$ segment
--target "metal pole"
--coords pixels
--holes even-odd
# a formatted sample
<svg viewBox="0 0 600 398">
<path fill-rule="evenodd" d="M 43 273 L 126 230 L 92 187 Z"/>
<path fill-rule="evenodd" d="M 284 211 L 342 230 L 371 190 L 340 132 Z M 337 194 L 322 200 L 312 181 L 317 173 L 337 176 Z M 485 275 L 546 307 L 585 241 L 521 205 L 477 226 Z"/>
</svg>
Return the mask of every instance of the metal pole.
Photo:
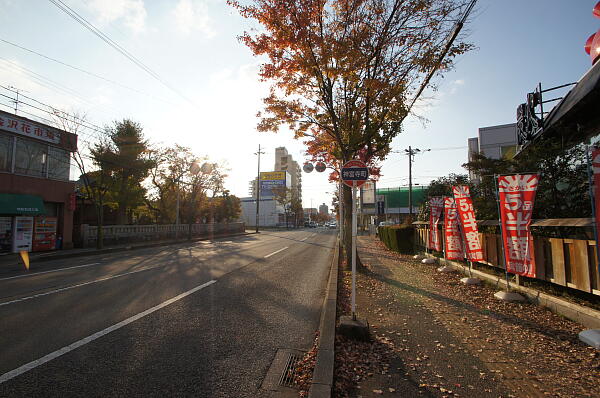
<svg viewBox="0 0 600 398">
<path fill-rule="evenodd" d="M 352 294 L 351 298 L 352 310 L 352 314 L 353 320 L 356 320 L 356 242 L 357 230 L 356 207 L 356 183 L 354 180 L 352 190 Z"/>
<path fill-rule="evenodd" d="M 180 204 L 180 197 L 179 180 L 177 180 L 177 190 L 176 209 L 176 225 L 175 238 L 177 241 L 178 237 L 179 229 L 180 218 L 179 214 Z"/>
<path fill-rule="evenodd" d="M 343 192 L 343 183 L 341 177 L 341 172 L 340 170 L 339 183 L 339 192 L 338 203 L 339 217 L 339 221 L 338 225 L 339 231 L 340 246 L 343 246 L 343 224 L 344 226 L 343 217 L 343 198 L 342 200 Z"/>
<path fill-rule="evenodd" d="M 259 143 L 258 152 L 256 153 L 258 156 L 258 166 L 257 173 L 256 194 L 256 199 L 257 197 L 256 206 L 256 231 L 254 232 L 258 233 L 259 231 L 259 215 L 260 193 L 260 163 L 261 147 Z"/>
<path fill-rule="evenodd" d="M 409 164 L 409 195 L 408 199 L 409 211 L 409 217 L 411 221 L 413 216 L 412 197 L 412 158 L 413 154 L 411 146 L 409 146 L 408 154 Z"/>
<path fill-rule="evenodd" d="M 506 245 L 505 239 L 503 233 L 501 216 L 500 201 L 499 197 L 498 176 L 494 174 L 495 191 L 497 202 L 498 216 L 500 232 L 502 243 L 502 251 L 501 256 L 503 260 L 505 271 L 505 276 L 507 285 L 506 290 L 508 293 L 510 286 L 509 277 L 508 273 L 507 264 L 505 253 Z"/>
</svg>

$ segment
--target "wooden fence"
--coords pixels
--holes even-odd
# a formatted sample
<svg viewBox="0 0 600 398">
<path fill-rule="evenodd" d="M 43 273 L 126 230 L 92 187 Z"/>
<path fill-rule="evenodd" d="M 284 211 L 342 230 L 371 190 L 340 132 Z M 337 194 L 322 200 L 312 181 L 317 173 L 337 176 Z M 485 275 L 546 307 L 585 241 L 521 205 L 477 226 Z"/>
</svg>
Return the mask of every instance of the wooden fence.
<svg viewBox="0 0 600 398">
<path fill-rule="evenodd" d="M 531 224 L 533 233 L 536 264 L 536 278 L 560 285 L 600 295 L 600 276 L 598 272 L 598 260 L 595 248 L 596 243 L 593 238 L 592 219 L 549 219 L 536 221 Z M 504 267 L 501 237 L 499 233 L 487 232 L 480 232 L 479 235 L 483 250 L 484 264 L 503 269 Z M 424 249 L 430 233 L 428 222 L 415 222 L 416 235 L 415 240 L 417 247 Z M 480 230 L 499 229 L 498 221 L 479 221 Z M 438 231 L 440 242 L 443 242 L 443 232 L 440 224 Z"/>
<path fill-rule="evenodd" d="M 185 239 L 190 235 L 190 228 L 192 238 L 206 237 L 210 237 L 229 234 L 242 233 L 245 231 L 245 223 L 236 222 L 238 223 L 214 224 L 201 224 L 159 225 L 119 225 L 103 226 L 103 240 L 105 244 L 114 244 L 145 241 L 153 241 L 174 239 L 178 238 Z M 97 234 L 98 230 L 97 226 L 92 226 L 85 224 L 80 226 L 79 237 L 78 243 L 84 247 L 95 246 L 97 239 Z"/>
</svg>

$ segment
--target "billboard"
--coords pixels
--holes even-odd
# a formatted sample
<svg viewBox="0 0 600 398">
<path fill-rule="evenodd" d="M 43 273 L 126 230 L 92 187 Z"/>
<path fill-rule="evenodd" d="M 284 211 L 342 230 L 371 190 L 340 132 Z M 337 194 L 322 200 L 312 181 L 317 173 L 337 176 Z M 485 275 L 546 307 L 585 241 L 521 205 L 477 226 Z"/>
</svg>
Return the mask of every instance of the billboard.
<svg viewBox="0 0 600 398">
<path fill-rule="evenodd" d="M 374 181 L 366 181 L 360 188 L 360 196 L 362 204 L 374 205 L 376 202 L 376 187 Z"/>
<path fill-rule="evenodd" d="M 263 198 L 270 197 L 274 197 L 273 189 L 277 187 L 285 187 L 289 184 L 286 183 L 287 179 L 287 172 L 283 171 L 273 171 L 269 172 L 260 172 L 260 196 Z"/>
</svg>

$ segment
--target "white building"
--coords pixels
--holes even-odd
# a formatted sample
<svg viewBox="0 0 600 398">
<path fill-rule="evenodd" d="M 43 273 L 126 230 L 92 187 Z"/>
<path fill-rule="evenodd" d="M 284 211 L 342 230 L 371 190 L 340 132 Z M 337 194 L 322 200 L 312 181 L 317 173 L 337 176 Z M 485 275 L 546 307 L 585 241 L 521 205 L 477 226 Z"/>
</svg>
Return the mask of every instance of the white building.
<svg viewBox="0 0 600 398">
<path fill-rule="evenodd" d="M 485 127 L 478 129 L 478 137 L 468 138 L 468 162 L 472 161 L 473 157 L 472 154 L 477 153 L 482 154 L 491 159 L 499 159 L 503 158 L 510 159 L 516 154 L 517 146 L 517 123 Z M 478 181 L 480 178 L 470 171 L 469 176 L 471 180 Z"/>
<path fill-rule="evenodd" d="M 259 209 L 259 227 L 272 227 L 285 225 L 285 212 L 282 206 L 273 199 L 261 199 Z M 248 197 L 246 198 L 240 198 L 242 214 L 241 218 L 248 228 L 256 226 L 256 198 Z"/>
</svg>

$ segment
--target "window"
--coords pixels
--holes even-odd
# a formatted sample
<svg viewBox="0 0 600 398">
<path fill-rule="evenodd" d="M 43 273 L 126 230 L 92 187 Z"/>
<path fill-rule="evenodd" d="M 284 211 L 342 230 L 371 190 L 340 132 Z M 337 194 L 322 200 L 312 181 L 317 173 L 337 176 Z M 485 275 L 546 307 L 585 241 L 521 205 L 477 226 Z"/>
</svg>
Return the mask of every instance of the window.
<svg viewBox="0 0 600 398">
<path fill-rule="evenodd" d="M 54 179 L 67 180 L 69 179 L 70 165 L 70 155 L 68 151 L 50 146 L 48 148 L 48 177 Z"/>
<path fill-rule="evenodd" d="M 41 177 L 45 177 L 47 157 L 47 145 L 28 140 L 17 138 L 16 152 L 15 173 Z"/>
<path fill-rule="evenodd" d="M 12 171 L 12 163 L 13 137 L 8 135 L 0 135 L 0 171 L 8 171 L 8 172 Z"/>
</svg>

